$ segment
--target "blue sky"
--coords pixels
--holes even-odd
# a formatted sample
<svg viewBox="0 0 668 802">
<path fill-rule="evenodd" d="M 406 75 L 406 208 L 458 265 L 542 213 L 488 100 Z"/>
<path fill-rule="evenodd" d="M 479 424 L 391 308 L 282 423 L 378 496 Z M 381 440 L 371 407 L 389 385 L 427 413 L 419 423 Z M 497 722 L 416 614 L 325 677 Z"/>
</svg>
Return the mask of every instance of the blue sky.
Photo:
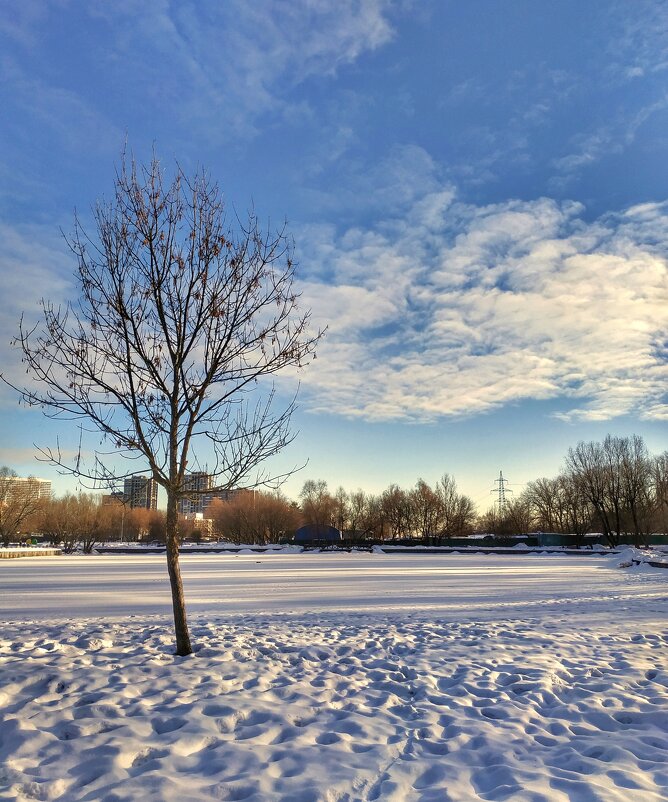
<svg viewBox="0 0 668 802">
<path fill-rule="evenodd" d="M 668 272 L 668 8 L 663 2 L 496 0 L 400 2 L 331 0 L 169 2 L 164 0 L 4 2 L 0 5 L 0 229 L 0 347 L 6 372 L 19 375 L 19 356 L 7 347 L 22 311 L 31 317 L 41 296 L 60 302 L 71 295 L 72 261 L 59 230 L 70 230 L 75 206 L 85 219 L 92 202 L 109 192 L 125 138 L 138 159 L 148 158 L 153 145 L 167 167 L 177 159 L 187 171 L 203 164 L 221 184 L 229 203 L 279 223 L 286 218 L 296 242 L 303 301 L 312 307 L 314 324 L 329 327 L 315 363 L 300 378 L 299 438 L 275 463 L 278 469 L 309 459 L 309 466 L 285 486 L 294 497 L 306 478 L 325 478 L 331 485 L 380 491 L 393 481 L 405 486 L 449 472 L 483 508 L 501 468 L 516 490 L 534 477 L 555 475 L 569 446 L 610 434 L 640 433 L 655 453 L 668 448 Z M 59 493 L 75 485 L 32 459 L 32 442 L 77 445 L 74 430 L 42 420 L 38 412 L 18 410 L 14 396 L 4 390 L 0 463 L 52 478 Z M 290 392 L 295 379 L 283 377 L 279 390 Z"/>
</svg>

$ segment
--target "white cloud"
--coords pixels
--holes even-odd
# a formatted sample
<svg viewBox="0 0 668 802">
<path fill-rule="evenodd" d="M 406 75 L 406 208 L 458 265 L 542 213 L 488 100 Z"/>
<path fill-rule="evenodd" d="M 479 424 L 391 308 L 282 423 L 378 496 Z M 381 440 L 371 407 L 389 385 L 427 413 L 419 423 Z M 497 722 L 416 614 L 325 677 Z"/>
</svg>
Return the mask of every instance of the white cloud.
<svg viewBox="0 0 668 802">
<path fill-rule="evenodd" d="M 668 9 L 664 3 L 658 3 L 653 0 L 636 0 L 632 7 L 632 13 L 625 13 L 621 18 L 621 30 L 611 43 L 609 50 L 610 63 L 608 68 L 613 76 L 613 80 L 618 80 L 620 75 L 629 80 L 664 70 L 668 67 Z M 619 5 L 622 11 L 627 11 L 629 7 L 623 3 Z"/>
<path fill-rule="evenodd" d="M 0 6 L 0 33 L 23 46 L 28 47 L 34 46 L 36 39 L 35 32 L 44 22 L 48 14 L 47 5 L 38 3 L 27 3 L 22 0 L 5 0 Z M 56 5 L 61 6 L 60 1 Z"/>
<path fill-rule="evenodd" d="M 564 175 L 574 173 L 610 154 L 621 153 L 634 142 L 641 127 L 648 119 L 668 106 L 668 94 L 664 96 L 654 102 L 643 107 L 630 117 L 627 111 L 620 115 L 616 123 L 603 126 L 592 132 L 575 137 L 571 144 L 573 148 L 570 153 L 555 160 L 554 165 L 561 174 L 554 181 L 556 185 L 563 185 Z"/>
<path fill-rule="evenodd" d="M 366 52 L 374 50 L 390 41 L 395 34 L 388 20 L 389 0 L 298 0 L 212 3 L 184 2 L 177 4 L 158 2 L 147 4 L 141 0 L 125 0 L 121 3 L 98 3 L 87 8 L 88 12 L 104 18 L 115 33 L 115 47 L 108 57 L 113 58 L 116 70 L 127 70 L 150 96 L 159 93 L 161 102 L 167 103 L 192 126 L 214 125 L 218 137 L 250 131 L 258 117 L 267 112 L 285 109 L 291 89 L 314 76 L 332 76 L 342 67 L 353 63 Z M 174 67 L 164 72 L 164 56 Z"/>
<path fill-rule="evenodd" d="M 0 237 L 3 247 L 0 257 L 0 296 L 3 300 L 0 310 L 0 339 L 2 354 L 2 372 L 10 381 L 22 384 L 27 380 L 21 366 L 21 356 L 18 350 L 10 347 L 9 343 L 18 334 L 20 318 L 23 314 L 27 326 L 38 320 L 40 313 L 39 300 L 44 299 L 57 305 L 66 301 L 71 292 L 71 281 L 62 277 L 72 275 L 72 259 L 62 238 L 51 226 L 27 225 L 14 227 L 0 222 Z M 4 384 L 0 384 L 0 396 L 15 403 L 17 398 Z"/>
<path fill-rule="evenodd" d="M 11 125 L 15 127 L 18 136 L 18 130 L 26 130 L 33 126 L 38 129 L 46 129 L 52 139 L 56 138 L 58 145 L 74 153 L 97 151 L 106 152 L 117 147 L 123 138 L 122 131 L 117 127 L 89 101 L 76 92 L 32 76 L 10 57 L 6 57 L 0 61 L 2 76 L 0 83 L 11 86 L 14 101 L 20 113 L 19 118 L 12 120 Z"/>
<path fill-rule="evenodd" d="M 404 216 L 383 221 L 370 230 L 353 229 L 338 236 L 332 227 L 312 227 L 309 253 L 319 263 L 305 289 L 305 303 L 312 306 L 315 324 L 331 326 L 314 364 L 301 379 L 311 409 L 374 420 L 430 420 L 449 415 L 471 415 L 525 399 L 565 399 L 572 407 L 561 416 L 568 419 L 605 419 L 626 413 L 659 420 L 668 416 L 665 394 L 668 366 L 657 345 L 668 330 L 668 271 L 664 256 L 668 229 L 668 205 L 647 204 L 588 223 L 582 221 L 580 205 L 543 199 L 527 202 L 516 200 L 480 208 L 455 202 L 450 187 L 414 200 Z"/>
</svg>

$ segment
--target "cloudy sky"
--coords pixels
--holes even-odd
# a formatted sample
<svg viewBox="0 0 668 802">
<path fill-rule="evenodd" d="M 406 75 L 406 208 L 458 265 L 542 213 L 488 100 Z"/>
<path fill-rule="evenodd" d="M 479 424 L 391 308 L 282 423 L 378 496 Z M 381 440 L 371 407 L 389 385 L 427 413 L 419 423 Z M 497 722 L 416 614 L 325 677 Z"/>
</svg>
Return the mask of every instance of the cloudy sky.
<svg viewBox="0 0 668 802">
<path fill-rule="evenodd" d="M 483 508 L 500 469 L 518 492 L 524 482 L 556 473 L 569 446 L 607 434 L 641 433 L 654 453 L 668 448 L 668 6 L 658 0 L 559 0 L 396 0 L 197 0 L 85 0 L 5 0 L 0 6 L 0 348 L 5 371 L 20 370 L 18 354 L 7 347 L 22 311 L 32 315 L 39 297 L 61 302 L 72 294 L 72 261 L 59 230 L 70 231 L 75 206 L 85 219 L 92 202 L 109 192 L 124 140 L 141 160 L 154 148 L 168 168 L 176 158 L 188 172 L 203 164 L 219 181 L 230 204 L 279 223 L 286 218 L 296 242 L 301 288 L 316 325 L 329 327 L 315 363 L 301 377 L 299 437 L 277 465 L 310 464 L 285 487 L 294 497 L 306 477 L 378 492 L 392 482 L 410 487 L 420 476 L 433 483 L 446 470 Z M 34 463 L 32 442 L 76 445 L 76 432 L 18 408 L 15 397 L 3 389 L 0 460 L 21 472 L 56 477 L 52 470 Z M 57 492 L 73 486 L 70 481 L 55 480 Z"/>
</svg>

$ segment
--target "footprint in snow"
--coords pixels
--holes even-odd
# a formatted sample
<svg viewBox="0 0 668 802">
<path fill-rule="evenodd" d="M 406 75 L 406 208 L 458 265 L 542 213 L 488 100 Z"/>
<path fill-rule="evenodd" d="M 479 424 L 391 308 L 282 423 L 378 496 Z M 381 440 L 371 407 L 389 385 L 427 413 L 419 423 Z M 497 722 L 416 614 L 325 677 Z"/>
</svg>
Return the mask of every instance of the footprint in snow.
<svg viewBox="0 0 668 802">
<path fill-rule="evenodd" d="M 187 720 L 180 718 L 173 718 L 165 719 L 160 718 L 153 720 L 152 725 L 155 732 L 160 735 L 172 732 L 182 728 L 187 724 Z"/>
<path fill-rule="evenodd" d="M 131 764 L 131 768 L 137 768 L 155 760 L 159 760 L 168 756 L 168 751 L 151 748 L 147 748 L 139 752 L 134 758 Z"/>
</svg>

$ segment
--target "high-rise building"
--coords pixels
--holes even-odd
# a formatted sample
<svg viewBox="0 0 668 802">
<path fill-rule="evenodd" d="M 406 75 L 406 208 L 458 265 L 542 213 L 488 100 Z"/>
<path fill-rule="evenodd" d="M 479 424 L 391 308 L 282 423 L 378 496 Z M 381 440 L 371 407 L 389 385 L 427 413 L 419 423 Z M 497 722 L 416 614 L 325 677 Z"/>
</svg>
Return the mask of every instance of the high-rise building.
<svg viewBox="0 0 668 802">
<path fill-rule="evenodd" d="M 154 479 L 144 476 L 133 476 L 125 479 L 124 484 L 124 497 L 127 503 L 130 508 L 144 508 L 153 510 L 157 509 L 157 498 L 158 488 L 157 483 Z"/>
<path fill-rule="evenodd" d="M 1 491 L 4 496 L 3 502 L 16 497 L 27 498 L 34 500 L 47 499 L 51 497 L 51 481 L 32 477 L 27 478 L 12 476 L 2 477 L 2 486 Z"/>
<path fill-rule="evenodd" d="M 234 490 L 220 490 L 214 489 L 214 481 L 212 476 L 205 472 L 194 472 L 184 477 L 183 489 L 193 494 L 185 496 L 178 501 L 178 511 L 181 515 L 188 516 L 199 514 L 206 516 L 207 510 L 214 499 L 220 499 L 226 501 L 231 500 L 238 491 Z"/>
<path fill-rule="evenodd" d="M 191 494 L 183 497 L 178 500 L 178 512 L 183 515 L 194 515 L 203 512 L 205 493 L 210 490 L 212 483 L 212 478 L 207 472 L 194 472 L 184 477 L 183 490 Z"/>
</svg>

